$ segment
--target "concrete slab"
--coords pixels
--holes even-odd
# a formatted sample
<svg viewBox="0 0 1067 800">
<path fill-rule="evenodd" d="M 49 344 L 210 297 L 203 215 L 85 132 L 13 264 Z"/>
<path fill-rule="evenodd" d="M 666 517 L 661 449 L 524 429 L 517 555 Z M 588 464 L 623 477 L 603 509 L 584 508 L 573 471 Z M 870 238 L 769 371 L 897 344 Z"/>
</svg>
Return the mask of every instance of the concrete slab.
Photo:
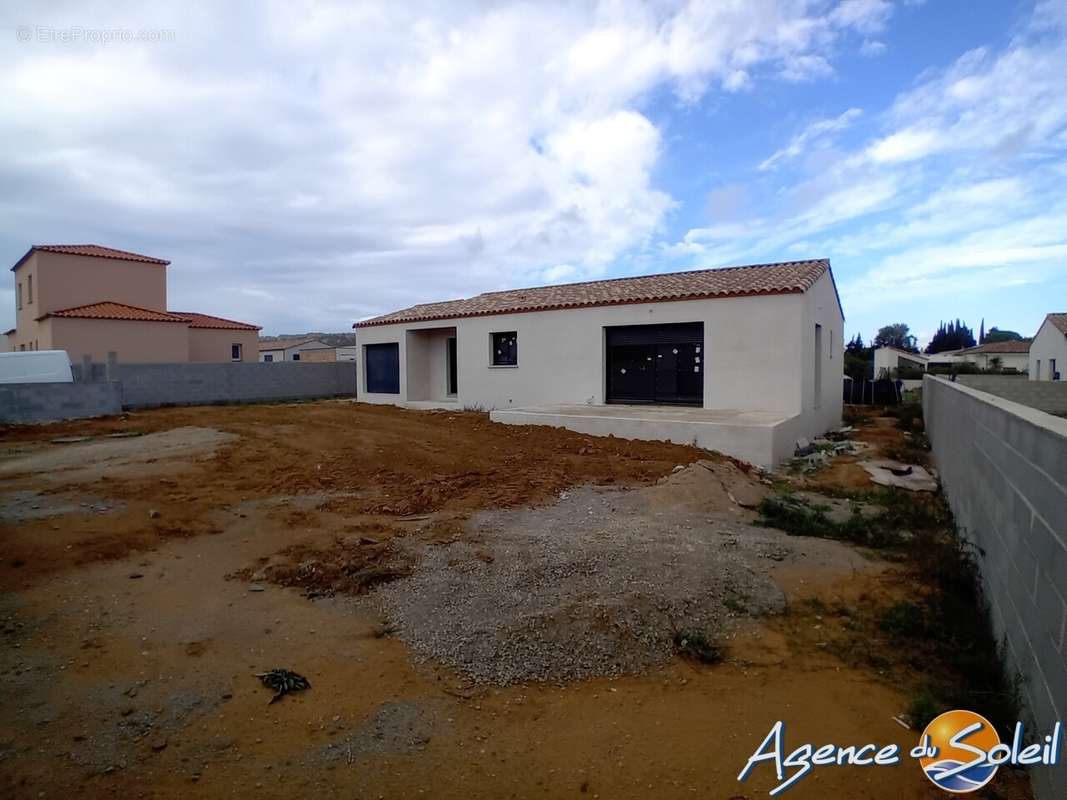
<svg viewBox="0 0 1067 800">
<path fill-rule="evenodd" d="M 558 405 L 494 410 L 489 414 L 492 421 L 508 424 L 549 425 L 588 434 L 632 439 L 670 441 L 681 444 L 691 444 L 705 449 L 723 453 L 760 466 L 771 467 L 784 456 L 783 436 L 792 442 L 790 422 L 797 417 L 774 412 L 713 409 L 677 406 L 612 405 Z"/>
</svg>

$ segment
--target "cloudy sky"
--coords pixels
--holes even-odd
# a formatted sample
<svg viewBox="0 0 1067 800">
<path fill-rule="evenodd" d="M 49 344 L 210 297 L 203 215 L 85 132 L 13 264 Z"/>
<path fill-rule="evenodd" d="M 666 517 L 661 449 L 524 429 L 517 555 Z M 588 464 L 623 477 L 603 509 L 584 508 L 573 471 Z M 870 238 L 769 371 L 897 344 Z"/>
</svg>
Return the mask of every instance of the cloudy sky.
<svg viewBox="0 0 1067 800">
<path fill-rule="evenodd" d="M 1046 312 L 1067 310 L 1067 1 L 975 3 L 971 0 L 667 0 L 551 3 L 435 2 L 121 3 L 3 3 L 0 19 L 0 259 L 11 265 L 33 243 L 97 243 L 169 258 L 170 305 L 260 323 L 268 333 L 347 329 L 355 320 L 415 303 L 525 285 L 807 257 L 831 257 L 845 307 L 847 332 L 869 336 L 882 324 L 903 320 L 925 337 L 947 316 L 1033 333 Z M 0 330 L 14 325 L 13 285 L 8 277 L 0 287 Z"/>
</svg>

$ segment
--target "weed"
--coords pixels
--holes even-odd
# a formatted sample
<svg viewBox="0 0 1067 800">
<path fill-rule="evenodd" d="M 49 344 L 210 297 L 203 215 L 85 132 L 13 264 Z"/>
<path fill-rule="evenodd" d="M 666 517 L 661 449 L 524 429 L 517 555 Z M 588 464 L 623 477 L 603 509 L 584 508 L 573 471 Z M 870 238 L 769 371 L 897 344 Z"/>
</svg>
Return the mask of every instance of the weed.
<svg viewBox="0 0 1067 800">
<path fill-rule="evenodd" d="M 676 632 L 673 639 L 676 652 L 683 657 L 688 658 L 706 664 L 715 664 L 721 662 L 725 656 L 720 644 L 707 636 L 703 631 L 692 629 L 684 629 Z"/>
<path fill-rule="evenodd" d="M 924 635 L 928 629 L 925 610 L 921 606 L 909 601 L 902 601 L 884 610 L 881 615 L 879 626 L 882 630 L 895 638 L 916 637 Z"/>
<path fill-rule="evenodd" d="M 900 429 L 906 431 L 912 431 L 921 430 L 923 426 L 923 411 L 921 405 L 917 403 L 905 403 L 886 410 L 888 415 L 896 418 L 896 426 Z"/>
<path fill-rule="evenodd" d="M 879 517 L 867 518 L 855 507 L 850 517 L 841 523 L 831 520 L 826 514 L 826 507 L 806 503 L 787 494 L 764 498 L 759 507 L 760 517 L 759 524 L 780 529 L 791 535 L 819 537 L 846 541 L 861 545 L 882 548 L 901 546 L 904 540 L 899 528 L 888 525 Z"/>
<path fill-rule="evenodd" d="M 949 709 L 938 699 L 934 691 L 927 684 L 918 688 L 913 695 L 907 711 L 908 716 L 914 728 L 921 731 L 935 718 Z"/>
<path fill-rule="evenodd" d="M 847 426 L 859 427 L 863 426 L 867 426 L 871 424 L 870 417 L 862 411 L 860 406 L 845 405 L 842 416 L 843 423 Z"/>
<path fill-rule="evenodd" d="M 731 595 L 723 599 L 722 603 L 725 608 L 736 613 L 742 614 L 747 613 L 747 608 L 744 601 L 749 598 L 742 596 Z"/>
</svg>

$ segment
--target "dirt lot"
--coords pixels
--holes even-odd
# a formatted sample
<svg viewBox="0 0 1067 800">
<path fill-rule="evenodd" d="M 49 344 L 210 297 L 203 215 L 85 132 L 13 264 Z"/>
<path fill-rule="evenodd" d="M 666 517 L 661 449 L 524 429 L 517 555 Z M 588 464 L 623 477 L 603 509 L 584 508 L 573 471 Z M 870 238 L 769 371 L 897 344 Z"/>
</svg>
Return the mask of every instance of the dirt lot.
<svg viewBox="0 0 1067 800">
<path fill-rule="evenodd" d="M 0 443 L 0 791 L 4 796 L 261 797 L 763 797 L 774 784 L 768 768 L 739 785 L 735 777 L 776 720 L 787 720 L 790 742 L 915 744 L 917 735 L 894 721 L 908 706 L 907 686 L 928 667 L 921 660 L 856 658 L 850 651 L 866 613 L 908 594 L 907 576 L 896 561 L 848 544 L 756 527 L 754 506 L 771 491 L 770 481 L 692 447 L 581 436 L 561 430 L 493 425 L 481 414 L 412 412 L 341 402 L 311 404 L 158 410 L 113 419 L 2 431 Z M 907 764 L 891 769 L 823 769 L 790 791 L 790 797 L 937 797 L 916 767 Z M 311 689 L 275 702 L 254 675 L 274 667 L 288 667 L 309 678 Z M 712 667 L 676 656 L 677 640 L 698 630 L 721 645 L 726 659 Z M 862 473 L 847 456 L 803 483 L 815 491 L 862 485 Z M 877 447 L 888 435 L 877 425 L 866 434 Z M 1001 792 L 1026 796 L 1010 775 Z"/>
</svg>

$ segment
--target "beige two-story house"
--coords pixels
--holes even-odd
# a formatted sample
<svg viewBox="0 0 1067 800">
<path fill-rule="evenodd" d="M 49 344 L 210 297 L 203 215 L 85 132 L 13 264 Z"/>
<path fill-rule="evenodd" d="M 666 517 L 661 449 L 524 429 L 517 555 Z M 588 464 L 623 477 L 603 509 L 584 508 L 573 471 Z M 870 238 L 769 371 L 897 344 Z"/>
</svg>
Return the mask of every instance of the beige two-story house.
<svg viewBox="0 0 1067 800">
<path fill-rule="evenodd" d="M 121 363 L 160 363 L 257 361 L 259 326 L 199 313 L 167 310 L 166 260 L 97 245 L 33 245 L 12 268 L 15 277 L 16 327 L 6 333 L 8 351 L 65 350 L 75 363 L 87 355 L 97 362 L 105 360 L 109 352 L 115 352 Z"/>
</svg>

